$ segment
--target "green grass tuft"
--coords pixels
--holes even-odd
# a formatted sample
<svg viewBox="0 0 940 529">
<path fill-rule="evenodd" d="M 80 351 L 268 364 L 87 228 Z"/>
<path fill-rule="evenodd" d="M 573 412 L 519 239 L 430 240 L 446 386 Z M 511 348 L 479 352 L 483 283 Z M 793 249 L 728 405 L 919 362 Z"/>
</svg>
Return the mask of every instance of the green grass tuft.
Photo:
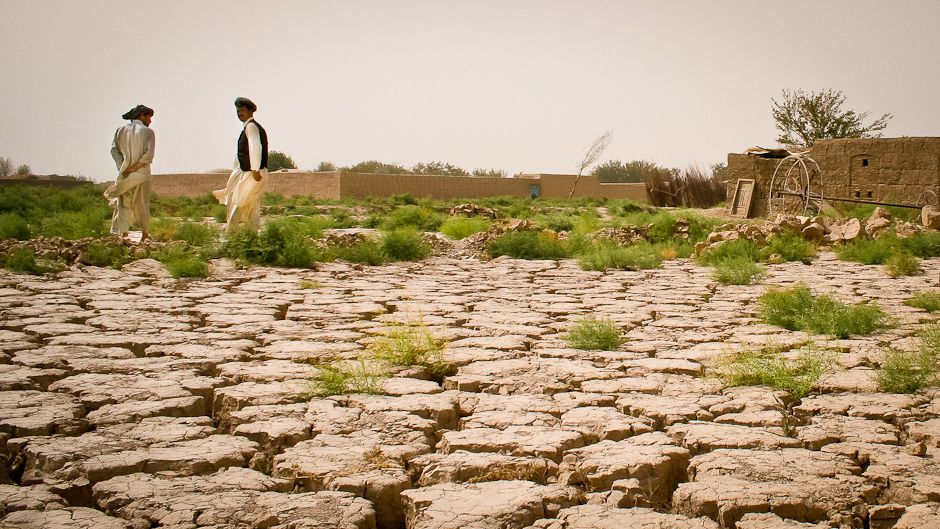
<svg viewBox="0 0 940 529">
<path fill-rule="evenodd" d="M 876 330 L 887 326 L 887 316 L 876 304 L 860 304 L 853 306 L 847 306 L 826 295 L 814 296 L 806 286 L 800 285 L 789 289 L 768 291 L 758 299 L 762 321 L 792 330 L 811 331 L 820 334 L 827 334 L 842 338 L 846 338 L 854 334 L 868 334 Z"/>
<path fill-rule="evenodd" d="M 884 236 L 874 240 L 864 239 L 859 239 L 843 245 L 834 247 L 834 251 L 841 260 L 850 261 L 871 265 L 876 264 L 884 264 L 892 254 L 896 252 L 899 246 L 898 239 L 890 236 Z"/>
<path fill-rule="evenodd" d="M 423 241 L 420 233 L 414 229 L 400 228 L 389 232 L 385 232 L 382 238 L 382 251 L 389 261 L 418 261 L 430 255 L 432 251 L 431 247 Z"/>
<path fill-rule="evenodd" d="M 198 278 L 207 277 L 209 274 L 208 260 L 206 256 L 198 252 L 174 246 L 164 248 L 154 254 L 154 258 L 162 262 L 172 276 L 176 278 Z"/>
<path fill-rule="evenodd" d="M 911 298 L 905 301 L 905 305 L 925 310 L 929 312 L 934 312 L 940 310 L 940 292 L 934 291 L 927 291 L 918 293 Z"/>
<path fill-rule="evenodd" d="M 485 231 L 491 226 L 492 222 L 488 219 L 477 217 L 452 217 L 445 220 L 438 230 L 443 234 L 454 239 L 462 239 L 479 232 Z"/>
<path fill-rule="evenodd" d="M 824 373 L 828 371 L 835 362 L 831 352 L 814 348 L 800 350 L 795 360 L 788 361 L 777 352 L 768 350 L 739 352 L 735 354 L 718 366 L 715 373 L 722 382 L 729 386 L 767 386 L 773 389 L 788 391 L 792 400 L 800 400 L 810 392 Z"/>
<path fill-rule="evenodd" d="M 386 374 L 368 365 L 361 359 L 358 363 L 344 362 L 325 363 L 317 366 L 317 372 L 312 378 L 310 388 L 307 397 L 323 397 L 353 393 L 370 394 L 382 394 Z"/>
<path fill-rule="evenodd" d="M 16 213 L 4 213 L 0 215 L 0 239 L 7 239 L 28 240 L 31 236 L 31 230 L 26 220 Z"/>
<path fill-rule="evenodd" d="M 127 247 L 121 245 L 95 241 L 84 248 L 84 261 L 89 264 L 100 267 L 113 267 L 118 268 L 133 260 Z"/>
<path fill-rule="evenodd" d="M 396 325 L 388 332 L 376 338 L 367 348 L 373 359 L 382 361 L 397 366 L 423 366 L 435 379 L 440 380 L 453 369 L 450 363 L 446 361 L 444 354 L 446 340 L 435 337 L 429 328 L 421 321 L 404 323 Z"/>
<path fill-rule="evenodd" d="M 25 273 L 33 275 L 40 275 L 48 273 L 56 273 L 64 270 L 67 268 L 65 264 L 59 261 L 38 257 L 33 249 L 25 247 L 12 248 L 4 255 L 0 256 L 0 265 L 9 270 L 16 272 Z"/>
<path fill-rule="evenodd" d="M 619 328 L 609 319 L 598 319 L 592 315 L 579 319 L 576 325 L 563 337 L 570 348 L 585 350 L 616 350 L 624 340 Z"/>
<path fill-rule="evenodd" d="M 650 269 L 659 267 L 663 259 L 663 249 L 646 242 L 639 242 L 629 246 L 622 246 L 616 243 L 602 240 L 589 245 L 579 252 L 579 265 L 584 270 L 594 270 L 603 271 L 609 269 Z"/>
<path fill-rule="evenodd" d="M 568 257 L 570 253 L 563 242 L 549 235 L 533 231 L 520 231 L 516 232 L 508 232 L 491 241 L 488 245 L 488 252 L 493 257 L 505 255 L 520 259 L 560 259 Z"/>
<path fill-rule="evenodd" d="M 762 250 L 762 255 L 768 257 L 775 254 L 781 256 L 784 261 L 791 262 L 797 261 L 809 264 L 816 255 L 816 246 L 799 235 L 788 231 L 770 236 L 767 240 L 767 245 Z"/>
<path fill-rule="evenodd" d="M 349 246 L 332 246 L 329 251 L 329 256 L 335 259 L 340 259 L 355 263 L 371 265 L 378 265 L 383 264 L 386 260 L 386 256 L 384 252 L 382 242 L 374 238 L 369 238 L 365 240 Z"/>
<path fill-rule="evenodd" d="M 723 284 L 730 285 L 747 285 L 759 282 L 766 274 L 766 266 L 754 262 L 745 257 L 727 257 L 718 261 L 713 264 L 714 269 L 712 276 L 715 280 Z"/>
<path fill-rule="evenodd" d="M 894 278 L 905 276 L 909 276 L 917 274 L 920 270 L 919 261 L 914 255 L 906 251 L 898 251 L 890 256 L 887 260 L 885 264 L 889 275 Z"/>
<path fill-rule="evenodd" d="M 756 262 L 760 261 L 761 255 L 761 249 L 754 243 L 745 239 L 739 239 L 723 243 L 713 249 L 703 252 L 697 259 L 699 263 L 706 266 L 710 266 L 722 261 L 726 261 L 732 259 L 739 261 L 747 260 L 751 262 Z"/>
</svg>

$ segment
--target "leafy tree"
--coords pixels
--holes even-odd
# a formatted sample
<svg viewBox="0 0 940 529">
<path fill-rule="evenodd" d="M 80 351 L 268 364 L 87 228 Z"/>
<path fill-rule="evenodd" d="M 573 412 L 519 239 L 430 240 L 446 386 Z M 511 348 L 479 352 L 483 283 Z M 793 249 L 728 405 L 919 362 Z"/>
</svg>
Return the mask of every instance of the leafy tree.
<svg viewBox="0 0 940 529">
<path fill-rule="evenodd" d="M 772 114 L 777 128 L 780 132 L 778 140 L 781 144 L 810 147 L 818 139 L 880 137 L 879 131 L 885 129 L 893 114 L 886 113 L 868 124 L 863 123 L 870 114 L 866 112 L 857 113 L 852 110 L 843 110 L 842 106 L 846 98 L 841 91 L 829 89 L 818 92 L 798 90 L 792 91 L 784 89 L 781 101 L 772 99 Z"/>
<path fill-rule="evenodd" d="M 418 163 L 412 167 L 412 173 L 416 174 L 429 175 L 460 176 L 468 176 L 469 174 L 466 170 L 448 163 L 436 161 L 426 163 Z"/>
<path fill-rule="evenodd" d="M 273 151 L 273 150 L 268 153 L 268 170 L 272 172 L 284 169 L 297 169 L 296 165 L 292 157 L 285 153 L 278 151 Z"/>
<path fill-rule="evenodd" d="M 496 177 L 505 178 L 507 175 L 505 171 L 496 169 L 474 169 L 471 174 L 474 176 L 483 177 Z"/>
<path fill-rule="evenodd" d="M 718 162 L 710 166 L 712 173 L 712 177 L 720 181 L 724 181 L 728 179 L 728 168 L 726 163 L 722 162 Z"/>
<path fill-rule="evenodd" d="M 333 163 L 323 161 L 325 162 L 320 162 L 317 168 L 317 172 L 321 172 L 336 171 L 337 169 Z"/>
<path fill-rule="evenodd" d="M 22 164 L 17 167 L 16 172 L 17 176 L 28 176 L 32 174 L 31 167 L 27 164 Z"/>
<path fill-rule="evenodd" d="M 4 157 L 0 156 L 0 177 L 4 177 L 9 176 L 14 173 L 14 163 L 12 159 L 8 157 Z"/>
<path fill-rule="evenodd" d="M 676 170 L 663 168 L 652 162 L 640 160 L 636 160 L 624 163 L 618 160 L 611 160 L 595 167 L 591 174 L 598 177 L 601 182 L 610 183 L 635 183 L 644 182 L 647 176 L 656 173 L 664 171 L 679 172 Z"/>
<path fill-rule="evenodd" d="M 374 160 L 361 162 L 345 169 L 351 172 L 374 174 L 404 174 L 408 173 L 408 170 L 401 166 L 396 164 L 389 164 Z"/>
</svg>

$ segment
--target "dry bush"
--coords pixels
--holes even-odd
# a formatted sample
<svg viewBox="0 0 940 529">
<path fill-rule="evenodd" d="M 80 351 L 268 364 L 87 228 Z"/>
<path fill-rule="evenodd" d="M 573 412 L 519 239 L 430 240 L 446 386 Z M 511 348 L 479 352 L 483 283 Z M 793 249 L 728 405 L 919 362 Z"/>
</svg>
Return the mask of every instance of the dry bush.
<svg viewBox="0 0 940 529">
<path fill-rule="evenodd" d="M 657 167 L 646 172 L 644 179 L 646 187 L 648 201 L 655 206 L 707 208 L 713 207 L 726 199 L 726 190 L 725 183 L 715 174 L 711 174 L 697 167 L 692 166 L 681 172 L 675 169 Z"/>
</svg>

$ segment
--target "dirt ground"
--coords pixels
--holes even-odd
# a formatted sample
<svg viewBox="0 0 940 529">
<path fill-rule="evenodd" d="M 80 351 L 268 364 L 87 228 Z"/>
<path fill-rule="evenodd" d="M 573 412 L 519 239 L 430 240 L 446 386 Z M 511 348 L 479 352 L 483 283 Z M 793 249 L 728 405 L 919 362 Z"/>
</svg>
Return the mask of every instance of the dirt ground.
<svg viewBox="0 0 940 529">
<path fill-rule="evenodd" d="M 900 395 L 877 393 L 873 376 L 888 347 L 915 348 L 912 336 L 931 316 L 902 302 L 913 294 L 936 287 L 940 259 L 925 260 L 923 275 L 890 279 L 882 267 L 842 262 L 826 251 L 812 264 L 773 264 L 759 286 L 725 286 L 712 281 L 709 270 L 681 258 L 651 271 L 582 272 L 574 261 L 439 259 L 372 267 L 329 262 L 313 270 L 238 267 L 216 260 L 209 280 L 174 280 L 153 260 L 136 261 L 120 271 L 89 266 L 42 278 L 0 272 L 0 456 L 0 527 L 113 528 L 536 528 L 569 529 L 597 527 L 777 529 L 803 527 L 940 528 L 940 392 Z M 404 369 L 387 380 L 381 395 L 354 394 L 307 399 L 317 360 L 353 358 L 394 323 L 418 320 L 448 341 L 445 355 L 458 369 L 439 384 L 422 369 Z M 758 323 L 756 300 L 769 287 L 799 283 L 847 302 L 874 301 L 892 317 L 896 326 L 869 336 L 835 340 Z M 786 351 L 809 344 L 834 350 L 838 366 L 785 419 L 775 392 L 763 387 L 724 388 L 707 369 L 732 352 L 770 347 Z M 615 351 L 569 350 L 561 335 L 586 314 L 609 319 L 624 329 L 627 340 Z"/>
</svg>

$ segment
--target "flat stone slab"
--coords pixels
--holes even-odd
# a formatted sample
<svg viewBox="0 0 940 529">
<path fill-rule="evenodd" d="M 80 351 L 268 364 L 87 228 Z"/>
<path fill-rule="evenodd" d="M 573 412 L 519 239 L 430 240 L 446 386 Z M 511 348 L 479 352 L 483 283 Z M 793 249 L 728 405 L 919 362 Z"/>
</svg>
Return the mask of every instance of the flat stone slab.
<svg viewBox="0 0 940 529">
<path fill-rule="evenodd" d="M 132 525 L 128 522 L 119 518 L 109 516 L 102 512 L 93 509 L 82 507 L 66 507 L 68 508 L 39 511 L 40 510 L 24 510 L 13 512 L 0 520 L 0 527 L 7 529 L 34 529 L 38 528 L 49 529 L 131 529 Z"/>
<path fill-rule="evenodd" d="M 623 529 L 627 528 L 644 529 L 719 529 L 720 525 L 707 518 L 689 518 L 681 515 L 661 513 L 647 508 L 634 508 L 624 509 L 603 505 L 579 505 L 560 510 L 556 519 L 541 519 L 529 527 L 533 529 Z"/>
<path fill-rule="evenodd" d="M 872 443 L 850 442 L 825 445 L 822 449 L 822 453 L 835 454 L 851 459 L 864 468 L 863 476 L 872 483 L 880 486 L 879 503 L 893 503 L 905 505 L 940 501 L 940 467 L 933 456 L 929 454 L 920 455 L 909 446 L 904 447 Z"/>
<path fill-rule="evenodd" d="M 812 418 L 809 424 L 798 428 L 798 438 L 807 448 L 818 450 L 825 445 L 833 443 L 846 442 L 880 443 L 893 445 L 900 444 L 900 430 L 894 425 L 878 420 L 872 420 L 861 417 L 834 415 L 819 415 Z"/>
<path fill-rule="evenodd" d="M 42 485 L 30 486 L 5 485 L 0 483 L 0 518 L 9 513 L 22 510 L 47 510 L 64 508 L 68 505 L 66 500 L 53 492 L 46 486 Z"/>
<path fill-rule="evenodd" d="M 647 501 L 654 505 L 662 505 L 668 501 L 677 484 L 686 478 L 686 469 L 690 456 L 688 449 L 677 446 L 664 434 L 658 432 L 638 436 L 622 441 L 604 441 L 585 447 L 567 451 L 559 468 L 559 482 L 566 485 L 582 486 L 591 491 L 609 491 L 617 480 L 635 479 L 649 491 Z"/>
<path fill-rule="evenodd" d="M 508 529 L 519 529 L 529 526 L 537 520 L 555 514 L 559 508 L 573 504 L 572 491 L 554 487 L 547 487 L 527 481 L 495 481 L 471 484 L 445 483 L 402 492 L 401 496 L 404 503 L 406 526 L 410 529 L 487 529 L 497 527 Z"/>
<path fill-rule="evenodd" d="M 29 438 L 22 449 L 25 465 L 22 483 L 67 482 L 81 478 L 94 482 L 125 474 L 146 470 L 153 471 L 170 470 L 178 472 L 198 473 L 229 466 L 245 466 L 257 448 L 256 444 L 242 437 L 215 435 L 208 417 L 192 418 L 180 418 L 156 417 L 143 420 L 139 423 L 115 425 L 74 437 Z"/>
<path fill-rule="evenodd" d="M 173 527 L 177 524 L 193 524 L 197 526 L 232 527 L 248 524 L 254 527 L 312 527 L 328 529 L 342 529 L 353 528 L 370 529 L 375 526 L 374 512 L 369 502 L 345 492 L 290 493 L 292 485 L 289 481 L 273 478 L 248 469 L 227 469 L 210 475 L 166 478 L 139 473 L 118 477 L 96 484 L 93 488 L 93 498 L 100 507 L 128 520 L 144 520 L 162 527 Z"/>
<path fill-rule="evenodd" d="M 680 484 L 673 496 L 673 508 L 675 512 L 689 516 L 706 516 L 717 521 L 724 527 L 731 527 L 747 513 L 773 513 L 784 518 L 805 522 L 821 522 L 841 520 L 846 516 L 850 520 L 857 515 L 856 508 L 867 503 L 873 503 L 878 494 L 878 488 L 860 475 L 862 469 L 850 459 L 839 455 L 796 448 L 786 448 L 778 450 L 719 449 L 709 453 L 693 457 L 688 468 L 690 482 Z"/>
<path fill-rule="evenodd" d="M 684 424 L 675 424 L 666 429 L 666 433 L 674 439 L 676 443 L 687 448 L 695 455 L 721 448 L 755 448 L 762 449 L 793 448 L 802 446 L 800 440 L 789 437 L 760 428 L 710 422 L 692 421 Z"/>
<path fill-rule="evenodd" d="M 87 427 L 87 422 L 81 418 L 85 415 L 85 409 L 74 397 L 56 393 L 27 390 L 28 391 L 0 391 L 0 432 L 13 437 L 38 436 L 46 436 L 58 433 L 72 435 L 82 433 Z"/>
<path fill-rule="evenodd" d="M 471 483 L 489 481 L 516 480 L 532 481 L 541 484 L 546 484 L 547 480 L 557 475 L 558 464 L 546 458 L 512 456 L 492 453 L 473 453 L 461 450 L 448 454 L 428 454 L 415 457 L 408 462 L 408 469 L 413 483 L 419 488 L 442 483 Z"/>
<path fill-rule="evenodd" d="M 584 436 L 578 431 L 536 426 L 511 426 L 503 430 L 491 428 L 475 428 L 464 430 L 445 432 L 437 448 L 444 453 L 449 453 L 459 450 L 477 453 L 487 452 L 500 453 L 507 453 L 518 456 L 526 456 L 543 457 L 559 463 L 563 453 L 570 449 L 584 446 L 585 442 Z"/>
</svg>

